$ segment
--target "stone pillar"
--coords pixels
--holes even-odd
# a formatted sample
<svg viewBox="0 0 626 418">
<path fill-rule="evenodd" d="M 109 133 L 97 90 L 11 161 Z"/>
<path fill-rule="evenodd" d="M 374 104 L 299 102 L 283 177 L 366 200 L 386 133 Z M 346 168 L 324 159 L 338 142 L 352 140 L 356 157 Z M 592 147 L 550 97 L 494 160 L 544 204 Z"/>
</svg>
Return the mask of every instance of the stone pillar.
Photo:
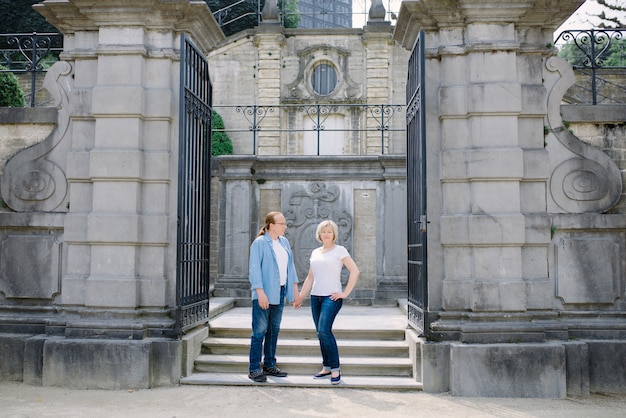
<svg viewBox="0 0 626 418">
<path fill-rule="evenodd" d="M 281 53 L 284 42 L 283 27 L 273 19 L 258 27 L 257 33 L 254 39 L 254 43 L 257 48 L 257 72 L 258 88 L 256 101 L 261 108 L 264 115 L 263 124 L 263 130 L 258 131 L 256 155 L 280 155 L 282 147 L 287 145 L 281 143 L 280 135 L 275 134 L 280 130 L 280 111 L 267 112 L 268 106 L 275 106 L 280 104 L 281 76 Z"/>
<path fill-rule="evenodd" d="M 65 34 L 63 58 L 73 67 L 74 85 L 70 95 L 71 135 L 66 167 L 69 201 L 64 225 L 67 256 L 60 297 L 64 318 L 55 321 L 55 332 L 70 338 L 46 341 L 43 350 L 43 384 L 56 385 L 102 388 L 147 387 L 177 383 L 180 372 L 180 341 L 173 339 L 173 312 L 175 308 L 178 118 L 180 34 L 185 31 L 205 51 L 224 37 L 204 2 L 139 0 L 131 2 L 103 2 L 96 8 L 87 0 L 55 0 L 37 4 L 36 9 Z M 88 337 L 76 341 L 70 337 Z"/>
<path fill-rule="evenodd" d="M 462 0 L 455 2 L 422 0 L 403 2 L 395 37 L 411 50 L 419 30 L 425 30 L 426 60 L 426 116 L 428 215 L 430 223 L 428 241 L 428 301 L 433 321 L 429 326 L 435 340 L 456 341 L 450 345 L 449 360 L 423 365 L 430 375 L 424 377 L 424 390 L 441 390 L 442 374 L 448 375 L 450 393 L 463 396 L 537 396 L 560 397 L 565 395 L 565 348 L 561 345 L 549 345 L 544 342 L 555 335 L 554 325 L 540 326 L 533 322 L 536 310 L 552 311 L 555 307 L 554 284 L 550 277 L 548 264 L 551 233 L 547 194 L 549 175 L 548 149 L 544 145 L 544 119 L 547 114 L 548 96 L 544 78 L 544 64 L 555 52 L 552 47 L 552 33 L 583 1 L 557 1 L 548 2 L 512 0 L 494 7 L 479 0 Z"/>
<path fill-rule="evenodd" d="M 394 96 L 391 92 L 392 76 L 391 78 L 392 48 L 394 42 L 392 38 L 389 22 L 379 21 L 375 22 L 369 21 L 364 29 L 363 40 L 366 54 L 365 63 L 366 103 L 370 105 L 389 104 L 389 98 Z M 367 115 L 367 134 L 361 152 L 370 155 L 381 155 L 381 146 L 383 155 L 389 153 L 388 136 L 383 145 L 380 133 L 377 129 L 386 115 L 378 115 L 374 117 Z"/>
</svg>

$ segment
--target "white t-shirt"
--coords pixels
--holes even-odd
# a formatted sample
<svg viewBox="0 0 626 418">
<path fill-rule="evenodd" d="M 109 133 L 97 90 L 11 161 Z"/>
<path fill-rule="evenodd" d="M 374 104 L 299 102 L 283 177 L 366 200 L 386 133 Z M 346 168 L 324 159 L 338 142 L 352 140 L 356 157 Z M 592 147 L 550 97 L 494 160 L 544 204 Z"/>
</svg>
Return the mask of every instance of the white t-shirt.
<svg viewBox="0 0 626 418">
<path fill-rule="evenodd" d="M 277 240 L 272 240 L 272 244 L 279 270 L 280 280 L 280 285 L 282 286 L 286 284 L 287 276 L 288 254 L 284 247 L 280 244 L 279 239 L 275 239 Z"/>
<path fill-rule="evenodd" d="M 311 291 L 311 295 L 320 296 L 326 296 L 330 295 L 334 292 L 342 292 L 341 277 L 341 271 L 343 267 L 342 259 L 350 255 L 344 246 L 336 245 L 333 249 L 325 253 L 322 252 L 323 247 L 319 247 L 312 251 L 310 259 L 310 266 L 312 270 L 314 278 L 314 282 Z"/>
</svg>

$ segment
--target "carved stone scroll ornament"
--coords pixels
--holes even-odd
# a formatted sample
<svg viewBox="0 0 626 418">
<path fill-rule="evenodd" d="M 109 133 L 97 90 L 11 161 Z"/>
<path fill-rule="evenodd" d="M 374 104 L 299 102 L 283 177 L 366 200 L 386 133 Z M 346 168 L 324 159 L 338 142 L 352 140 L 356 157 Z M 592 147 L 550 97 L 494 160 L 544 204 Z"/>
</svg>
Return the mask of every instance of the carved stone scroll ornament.
<svg viewBox="0 0 626 418">
<path fill-rule="evenodd" d="M 0 189 L 3 200 L 12 209 L 19 212 L 38 211 L 56 212 L 68 211 L 64 204 L 67 193 L 67 181 L 64 169 L 68 146 L 70 141 L 63 141 L 68 132 L 69 122 L 69 95 L 73 87 L 72 68 L 68 62 L 61 61 L 54 64 L 47 72 L 43 85 L 50 92 L 54 99 L 54 103 L 58 110 L 57 124 L 51 133 L 42 142 L 20 151 L 8 160 L 3 173 Z"/>
<path fill-rule="evenodd" d="M 570 65 L 561 58 L 552 57 L 547 60 L 544 75 L 545 84 L 548 91 L 547 113 L 546 120 L 548 127 L 546 141 L 549 154 L 551 176 L 549 182 L 550 195 L 556 205 L 565 213 L 578 213 L 605 212 L 617 203 L 621 195 L 622 181 L 619 167 L 608 155 L 601 150 L 580 140 L 564 127 L 560 111 L 561 102 L 566 92 L 575 83 L 575 76 Z"/>
</svg>

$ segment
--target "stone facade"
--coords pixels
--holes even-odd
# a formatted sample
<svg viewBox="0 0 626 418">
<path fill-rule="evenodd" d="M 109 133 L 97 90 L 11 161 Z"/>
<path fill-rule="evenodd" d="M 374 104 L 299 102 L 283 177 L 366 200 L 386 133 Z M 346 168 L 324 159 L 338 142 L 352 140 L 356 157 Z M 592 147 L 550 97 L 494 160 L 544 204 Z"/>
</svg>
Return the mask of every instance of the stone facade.
<svg viewBox="0 0 626 418">
<path fill-rule="evenodd" d="M 387 303 L 406 293 L 405 133 L 391 134 L 383 144 L 378 136 L 356 133 L 373 122 L 362 113 L 336 111 L 334 121 L 347 129 L 322 158 L 312 154 L 298 129 L 306 119 L 295 112 L 269 112 L 254 143 L 233 106 L 247 103 L 266 107 L 323 103 L 351 105 L 403 103 L 407 56 L 420 29 L 426 33 L 428 255 L 428 292 L 431 338 L 427 341 L 408 329 L 417 376 L 426 391 L 465 396 L 559 397 L 600 392 L 624 393 L 625 318 L 624 289 L 626 239 L 624 235 L 622 131 L 618 123 L 602 128 L 560 104 L 574 76 L 548 45 L 554 28 L 574 11 L 582 0 L 510 1 L 495 8 L 477 0 L 446 2 L 435 0 L 404 1 L 396 28 L 374 20 L 364 29 L 332 33 L 284 30 L 273 21 L 225 41 L 204 2 L 151 0 L 101 2 L 95 9 L 91 0 L 47 0 L 36 7 L 65 34 L 64 60 L 51 70 L 46 80 L 56 103 L 55 127 L 49 132 L 52 116 L 22 119 L 29 124 L 1 128 L 9 135 L 20 135 L 24 142 L 3 144 L 5 156 L 24 146 L 3 167 L 1 190 L 6 207 L 0 215 L 0 375 L 3 379 L 55 386 L 106 388 L 140 388 L 174 384 L 189 370 L 206 327 L 181 339 L 173 334 L 172 312 L 175 308 L 175 263 L 179 36 L 187 32 L 209 57 L 216 109 L 221 105 L 237 154 L 218 158 L 215 171 L 213 211 L 215 289 L 248 300 L 247 253 L 264 213 L 277 209 L 285 212 L 301 278 L 306 270 L 306 255 L 314 245 L 312 229 L 321 219 L 334 218 L 340 225 L 340 242 L 349 248 L 363 273 L 351 303 Z M 331 96 L 320 100 L 310 82 L 315 64 L 330 64 L 342 80 Z M 568 131 L 562 120 L 578 122 Z"/>
</svg>

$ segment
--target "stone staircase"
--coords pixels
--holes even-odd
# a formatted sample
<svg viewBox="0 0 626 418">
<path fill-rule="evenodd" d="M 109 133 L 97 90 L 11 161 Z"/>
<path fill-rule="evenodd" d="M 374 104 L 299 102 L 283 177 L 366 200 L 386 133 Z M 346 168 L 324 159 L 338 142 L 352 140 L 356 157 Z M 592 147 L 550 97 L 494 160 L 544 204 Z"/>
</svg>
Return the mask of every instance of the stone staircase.
<svg viewBox="0 0 626 418">
<path fill-rule="evenodd" d="M 277 366 L 289 373 L 287 378 L 268 377 L 267 383 L 256 383 L 247 378 L 250 335 L 251 308 L 247 307 L 227 309 L 223 307 L 209 322 L 209 336 L 203 341 L 201 354 L 195 359 L 193 374 L 180 380 L 182 384 L 209 385 L 262 385 L 279 386 L 369 388 L 400 390 L 421 390 L 422 386 L 413 376 L 413 366 L 409 354 L 409 344 L 405 339 L 406 315 L 399 307 L 344 306 L 335 321 L 334 332 L 339 345 L 343 383 L 333 387 L 328 379 L 313 379 L 312 375 L 321 369 L 321 356 L 309 306 L 294 310 L 290 305 L 285 308 L 277 350 Z"/>
</svg>

